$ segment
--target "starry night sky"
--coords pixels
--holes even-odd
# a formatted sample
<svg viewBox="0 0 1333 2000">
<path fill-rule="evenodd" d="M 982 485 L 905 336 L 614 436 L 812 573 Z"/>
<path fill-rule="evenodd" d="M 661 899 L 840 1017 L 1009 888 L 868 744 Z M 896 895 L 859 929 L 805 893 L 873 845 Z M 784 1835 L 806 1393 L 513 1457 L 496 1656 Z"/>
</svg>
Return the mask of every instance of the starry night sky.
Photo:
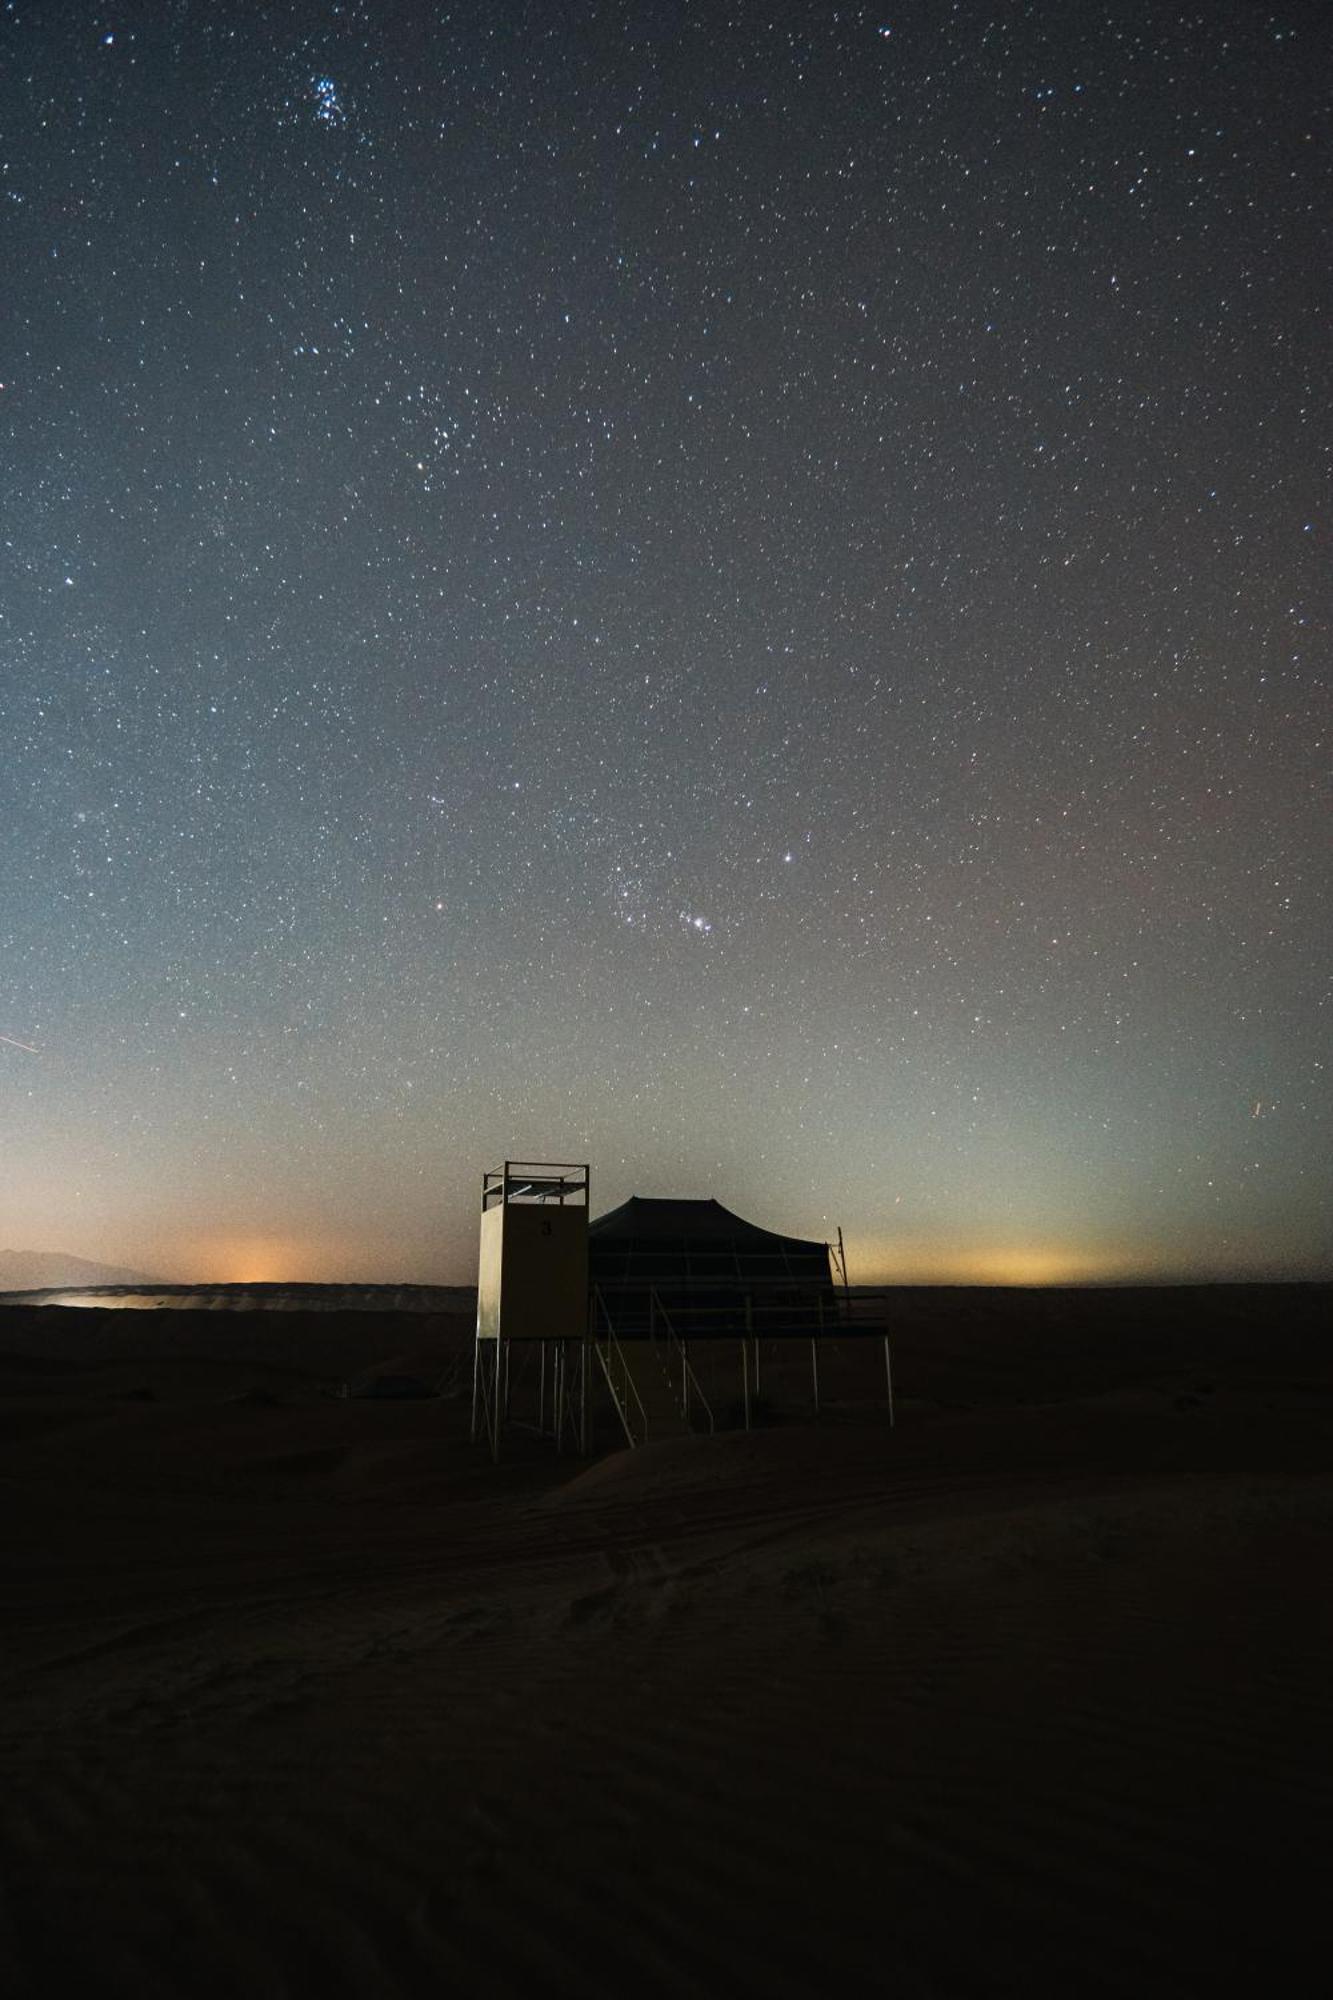
<svg viewBox="0 0 1333 2000">
<path fill-rule="evenodd" d="M 2 566 L 0 594 L 0 1244 L 69 1250 L 176 1278 L 469 1278 L 481 1171 L 507 1156 L 590 1159 L 596 1209 L 636 1193 L 713 1195 L 769 1227 L 848 1236 L 853 1279 L 1307 1274 L 1328 1269 L 1326 671 L 1333 606 L 1330 23 L 1323 5 L 991 4 L 851 6 L 585 4 L 10 4 L 0 17 Z"/>
</svg>

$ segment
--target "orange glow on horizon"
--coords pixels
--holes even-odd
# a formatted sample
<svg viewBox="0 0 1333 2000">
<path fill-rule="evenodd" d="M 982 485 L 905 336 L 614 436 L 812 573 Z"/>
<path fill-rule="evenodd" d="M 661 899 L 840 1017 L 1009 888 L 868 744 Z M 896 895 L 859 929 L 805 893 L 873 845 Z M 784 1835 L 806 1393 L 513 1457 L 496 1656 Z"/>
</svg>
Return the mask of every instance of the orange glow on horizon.
<svg viewBox="0 0 1333 2000">
<path fill-rule="evenodd" d="M 199 1246 L 189 1260 L 189 1274 L 185 1282 L 224 1284 L 311 1283 L 328 1282 L 329 1255 L 326 1246 L 290 1238 L 255 1236 L 217 1240 Z"/>
<path fill-rule="evenodd" d="M 1284 1268 L 1265 1258 L 1256 1244 L 1230 1244 L 1225 1255 L 1191 1253 L 1192 1246 L 1160 1238 L 1139 1241 L 1002 1238 L 926 1227 L 903 1233 L 847 1234 L 850 1283 L 869 1286 L 1042 1287 L 1228 1282 L 1301 1278 L 1320 1275 L 1303 1267 Z M 302 1218 L 292 1226 L 267 1230 L 249 1218 L 237 1228 L 185 1234 L 171 1242 L 83 1241 L 75 1252 L 145 1276 L 145 1281 L 182 1285 L 341 1285 L 354 1284 L 472 1286 L 476 1280 L 475 1241 L 470 1230 L 434 1241 L 420 1235 L 379 1239 Z"/>
<path fill-rule="evenodd" d="M 1147 1250 L 1134 1253 L 1120 1247 L 1082 1247 L 1073 1245 L 999 1244 L 966 1248 L 927 1239 L 885 1241 L 873 1240 L 847 1244 L 852 1283 L 982 1286 L 1052 1286 L 1117 1282 L 1138 1278 L 1148 1281 L 1180 1274 L 1178 1266 L 1170 1266 Z"/>
</svg>

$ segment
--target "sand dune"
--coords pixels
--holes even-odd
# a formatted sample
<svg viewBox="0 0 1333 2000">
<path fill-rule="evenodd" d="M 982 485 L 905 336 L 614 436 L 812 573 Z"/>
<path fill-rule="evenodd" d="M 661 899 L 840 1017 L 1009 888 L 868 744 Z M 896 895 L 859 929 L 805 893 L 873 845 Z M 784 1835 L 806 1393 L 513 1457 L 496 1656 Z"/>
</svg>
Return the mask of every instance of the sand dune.
<svg viewBox="0 0 1333 2000">
<path fill-rule="evenodd" d="M 155 1316 L 11 1314 L 0 1326 L 8 1519 L 25 1524 L 3 1580 L 9 1632 L 0 1736 L 0 1959 L 8 1992 L 173 1995 L 1028 1993 L 1191 1994 L 1243 1985 L 1290 1991 L 1318 1937 L 1333 1779 L 1328 1562 L 1333 1516 L 1333 1376 L 1312 1298 L 1209 1338 L 1196 1322 L 1142 1357 L 1107 1324 L 1066 1326 L 1060 1394 L 1039 1362 L 1050 1324 L 1009 1325 L 1010 1367 L 977 1300 L 903 1332 L 900 1370 L 915 1393 L 896 1432 L 852 1397 L 823 1424 L 664 1443 L 579 1465 L 520 1435 L 499 1471 L 466 1444 L 465 1322 L 353 1315 L 232 1325 L 211 1314 L 168 1338 Z M 320 1397 L 321 1382 L 352 1369 L 434 1361 L 448 1393 L 430 1402 L 344 1402 Z"/>
</svg>

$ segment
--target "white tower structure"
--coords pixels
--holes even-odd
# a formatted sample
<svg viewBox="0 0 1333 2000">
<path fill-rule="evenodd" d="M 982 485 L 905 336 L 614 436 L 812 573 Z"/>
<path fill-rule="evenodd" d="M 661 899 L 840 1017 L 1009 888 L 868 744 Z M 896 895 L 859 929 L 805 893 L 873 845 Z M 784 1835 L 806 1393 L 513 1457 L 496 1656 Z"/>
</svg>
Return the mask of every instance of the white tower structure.
<svg viewBox="0 0 1333 2000">
<path fill-rule="evenodd" d="M 508 1412 L 511 1343 L 538 1343 L 540 1350 L 539 1429 L 551 1428 L 559 1445 L 570 1432 L 581 1450 L 586 1442 L 587 1398 L 589 1165 L 506 1160 L 502 1168 L 483 1175 L 472 1413 L 472 1436 L 483 1426 L 495 1458 Z"/>
</svg>

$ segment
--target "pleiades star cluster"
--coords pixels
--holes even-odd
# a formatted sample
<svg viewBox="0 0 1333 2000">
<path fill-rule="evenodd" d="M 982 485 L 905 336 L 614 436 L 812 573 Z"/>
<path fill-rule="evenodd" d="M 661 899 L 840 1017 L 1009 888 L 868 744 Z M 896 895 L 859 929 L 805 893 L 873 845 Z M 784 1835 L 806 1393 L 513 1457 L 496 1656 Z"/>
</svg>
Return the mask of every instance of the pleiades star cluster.
<svg viewBox="0 0 1333 2000">
<path fill-rule="evenodd" d="M 848 1235 L 853 1278 L 1042 1279 L 1309 1274 L 1328 1270 L 1327 814 L 1333 141 L 1327 9 L 1315 4 L 640 4 L 10 5 L 0 14 L 3 866 L 0 876 L 0 1243 L 103 1257 L 166 1277 L 466 1279 L 474 1267 L 479 1174 L 508 1155 L 591 1160 L 597 1208 L 639 1194 L 713 1195 L 774 1229 Z"/>
</svg>

